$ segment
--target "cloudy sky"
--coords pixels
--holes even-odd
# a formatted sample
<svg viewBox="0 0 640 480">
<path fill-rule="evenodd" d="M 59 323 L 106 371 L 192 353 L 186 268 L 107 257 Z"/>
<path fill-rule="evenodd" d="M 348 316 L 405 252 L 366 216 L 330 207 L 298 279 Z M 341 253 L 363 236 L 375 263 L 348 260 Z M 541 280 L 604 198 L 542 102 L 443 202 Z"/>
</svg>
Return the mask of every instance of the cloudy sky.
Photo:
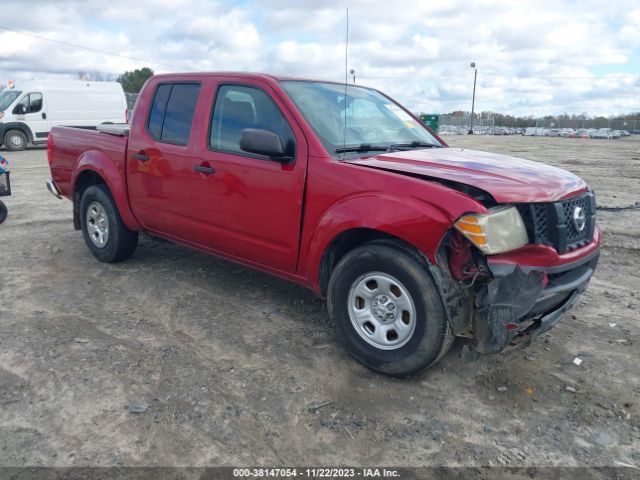
<svg viewBox="0 0 640 480">
<path fill-rule="evenodd" d="M 157 72 L 217 70 L 263 71 L 335 80 L 344 80 L 345 19 L 348 6 L 350 22 L 349 67 L 356 70 L 357 83 L 381 88 L 414 111 L 439 112 L 470 109 L 473 73 L 468 63 L 475 61 L 479 67 L 476 109 L 535 115 L 566 113 L 613 114 L 640 111 L 640 3 L 636 0 L 542 0 L 528 1 L 498 0 L 389 0 L 385 1 L 289 0 L 2 0 L 0 19 L 0 84 L 9 79 L 75 78 L 79 71 L 99 72 L 107 76 L 148 65 Z"/>
</svg>

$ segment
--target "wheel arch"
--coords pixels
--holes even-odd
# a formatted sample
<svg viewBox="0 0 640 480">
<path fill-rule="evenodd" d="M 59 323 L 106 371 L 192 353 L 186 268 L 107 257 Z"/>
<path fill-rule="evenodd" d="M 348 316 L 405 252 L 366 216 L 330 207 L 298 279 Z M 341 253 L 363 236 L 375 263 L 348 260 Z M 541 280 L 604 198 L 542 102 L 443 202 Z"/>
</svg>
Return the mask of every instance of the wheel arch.
<svg viewBox="0 0 640 480">
<path fill-rule="evenodd" d="M 126 182 L 123 177 L 124 173 L 119 171 L 111 158 L 102 152 L 94 150 L 90 150 L 83 153 L 79 158 L 74 169 L 74 176 L 72 180 L 73 192 L 74 227 L 80 230 L 80 221 L 79 212 L 82 193 L 91 185 L 104 184 L 110 191 L 122 220 L 130 230 L 141 231 L 141 226 L 130 209 L 126 187 Z"/>
<path fill-rule="evenodd" d="M 93 185 L 106 184 L 105 180 L 96 171 L 87 168 L 78 174 L 74 184 L 73 193 L 73 213 L 74 227 L 77 231 L 81 229 L 80 214 L 80 200 L 85 190 Z"/>
<path fill-rule="evenodd" d="M 12 130 L 18 130 L 23 132 L 27 136 L 27 141 L 33 144 L 34 140 L 34 137 L 30 127 L 26 123 L 20 122 L 9 122 L 1 125 L 0 136 L 0 144 L 4 145 L 4 140 L 6 133 Z"/>
<path fill-rule="evenodd" d="M 459 202 L 457 208 L 445 209 L 439 204 L 409 195 L 403 198 L 383 192 L 368 192 L 368 193 L 346 198 L 329 207 L 318 219 L 314 226 L 310 228 L 310 239 L 306 242 L 307 247 L 304 266 L 307 270 L 301 271 L 307 278 L 312 289 L 319 295 L 324 295 L 327 279 L 336 261 L 331 260 L 336 251 L 343 254 L 348 252 L 344 245 L 354 248 L 369 241 L 383 239 L 390 239 L 418 254 L 432 263 L 436 263 L 436 252 L 447 231 L 451 228 L 460 209 L 463 213 L 466 206 Z"/>
<path fill-rule="evenodd" d="M 377 229 L 359 227 L 346 230 L 337 235 L 327 246 L 324 251 L 320 262 L 318 274 L 318 285 L 321 296 L 325 297 L 327 292 L 327 288 L 333 271 L 340 260 L 351 251 L 361 246 L 372 243 L 383 244 L 387 244 L 403 250 L 430 266 L 430 260 L 418 248 L 404 240 L 392 234 Z"/>
</svg>

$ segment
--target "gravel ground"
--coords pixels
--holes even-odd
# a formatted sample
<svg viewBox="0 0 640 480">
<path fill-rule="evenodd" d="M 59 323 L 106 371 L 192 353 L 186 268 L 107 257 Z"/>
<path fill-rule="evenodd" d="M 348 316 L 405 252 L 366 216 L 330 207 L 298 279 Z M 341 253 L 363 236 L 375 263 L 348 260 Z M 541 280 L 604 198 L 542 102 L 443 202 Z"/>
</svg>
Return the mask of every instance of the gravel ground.
<svg viewBox="0 0 640 480">
<path fill-rule="evenodd" d="M 285 465 L 426 465 L 593 466 L 640 465 L 640 261 L 640 209 L 603 210 L 597 215 L 605 233 L 601 262 L 593 280 L 578 306 L 553 330 L 527 350 L 481 358 L 473 363 L 462 363 L 458 343 L 437 366 L 414 379 L 398 380 L 375 374 L 352 360 L 333 339 L 323 302 L 301 288 L 233 264 L 145 236 L 132 260 L 116 265 L 101 264 L 92 257 L 72 225 L 71 203 L 53 198 L 44 187 L 48 172 L 45 150 L 35 149 L 19 153 L 1 152 L 12 161 L 13 196 L 6 199 L 10 217 L 0 228 L 0 466 Z M 624 208 L 640 201 L 640 137 L 616 140 L 476 136 L 447 138 L 451 145 L 511 154 L 554 164 L 583 176 L 596 190 L 600 206 Z M 577 355 L 584 361 L 578 366 L 572 362 Z"/>
</svg>

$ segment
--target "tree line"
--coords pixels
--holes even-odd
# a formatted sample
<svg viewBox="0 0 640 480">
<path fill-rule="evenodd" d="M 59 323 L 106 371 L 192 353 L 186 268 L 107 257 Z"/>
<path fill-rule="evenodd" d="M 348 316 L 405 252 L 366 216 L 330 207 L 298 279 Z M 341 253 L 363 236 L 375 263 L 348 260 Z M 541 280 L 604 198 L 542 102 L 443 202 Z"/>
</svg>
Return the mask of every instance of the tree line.
<svg viewBox="0 0 640 480">
<path fill-rule="evenodd" d="M 129 93 L 139 93 L 146 80 L 152 76 L 154 72 L 151 68 L 145 67 L 144 68 L 127 71 L 117 76 L 104 74 L 102 72 L 94 71 L 79 71 L 77 75 L 77 80 L 92 81 L 113 81 L 114 79 L 122 85 L 124 92 Z"/>
</svg>

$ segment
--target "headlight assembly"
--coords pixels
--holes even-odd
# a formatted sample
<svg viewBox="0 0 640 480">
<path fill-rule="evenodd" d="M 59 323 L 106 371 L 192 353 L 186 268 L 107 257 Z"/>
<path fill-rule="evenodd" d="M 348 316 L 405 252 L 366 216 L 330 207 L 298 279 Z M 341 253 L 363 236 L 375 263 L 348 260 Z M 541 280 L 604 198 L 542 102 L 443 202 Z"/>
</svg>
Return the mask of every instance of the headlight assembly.
<svg viewBox="0 0 640 480">
<path fill-rule="evenodd" d="M 497 254 L 522 247 L 528 243 L 528 235 L 520 214 L 516 208 L 511 206 L 500 206 L 489 210 L 488 214 L 468 214 L 461 217 L 455 222 L 455 228 L 485 254 Z"/>
</svg>

